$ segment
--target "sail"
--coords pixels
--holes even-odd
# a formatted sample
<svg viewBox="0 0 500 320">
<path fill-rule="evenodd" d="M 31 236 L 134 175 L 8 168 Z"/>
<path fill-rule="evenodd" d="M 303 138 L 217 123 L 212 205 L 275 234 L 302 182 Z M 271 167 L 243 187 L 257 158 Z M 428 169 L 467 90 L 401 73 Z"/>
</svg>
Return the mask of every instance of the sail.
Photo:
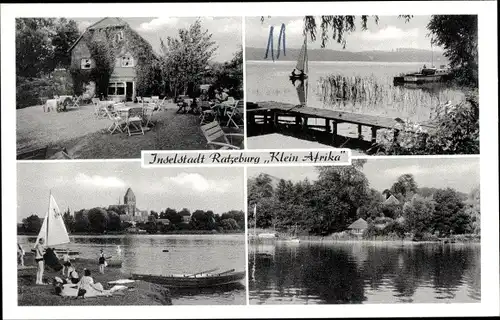
<svg viewBox="0 0 500 320">
<path fill-rule="evenodd" d="M 305 81 L 301 81 L 299 85 L 296 88 L 300 104 L 301 105 L 306 105 L 306 101 L 307 97 L 306 98 L 305 82 L 308 80 L 303 80 Z"/>
<path fill-rule="evenodd" d="M 307 44 L 306 40 L 305 40 L 300 52 L 299 55 L 297 62 L 296 69 L 305 73 L 307 73 L 306 68 L 307 64 L 306 59 L 307 61 Z"/>
<path fill-rule="evenodd" d="M 49 209 L 45 217 L 40 231 L 36 240 L 37 244 L 40 238 L 45 238 L 45 246 L 53 246 L 70 242 L 68 234 L 66 227 L 64 223 L 63 217 L 57 204 L 53 196 L 50 195 L 49 205 Z"/>
</svg>

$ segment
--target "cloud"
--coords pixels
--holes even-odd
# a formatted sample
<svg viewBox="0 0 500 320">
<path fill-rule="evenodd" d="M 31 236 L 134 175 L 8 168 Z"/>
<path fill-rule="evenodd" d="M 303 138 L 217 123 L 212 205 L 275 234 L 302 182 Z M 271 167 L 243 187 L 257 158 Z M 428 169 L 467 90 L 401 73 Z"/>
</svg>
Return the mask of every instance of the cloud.
<svg viewBox="0 0 500 320">
<path fill-rule="evenodd" d="M 460 176 L 465 175 L 472 173 L 479 173 L 479 166 L 477 162 L 473 161 L 468 161 L 461 163 L 453 163 L 447 162 L 440 164 L 432 166 L 425 166 L 414 165 L 400 166 L 384 170 L 385 176 L 398 177 L 407 173 L 415 175 L 415 176 L 420 175 L 435 176 L 450 177 L 456 175 Z"/>
<path fill-rule="evenodd" d="M 419 38 L 419 29 L 417 28 L 406 30 L 401 29 L 394 26 L 387 26 L 387 27 L 379 30 L 375 32 L 368 30 L 361 32 L 360 36 L 362 40 L 369 41 L 378 41 L 397 40 L 401 40 L 411 38 Z"/>
<path fill-rule="evenodd" d="M 176 187 L 181 187 L 185 188 L 190 189 L 197 192 L 215 192 L 222 193 L 228 191 L 231 187 L 231 182 L 221 179 L 215 180 L 211 180 L 207 179 L 200 174 L 196 173 L 181 173 L 176 176 L 164 178 L 164 181 L 169 184 L 173 184 L 175 188 Z"/>
<path fill-rule="evenodd" d="M 90 176 L 83 173 L 79 173 L 75 178 L 75 183 L 88 187 L 112 188 L 122 188 L 126 186 L 126 183 L 122 180 L 118 178 L 110 176 L 106 177 L 98 175 L 94 175 Z"/>
<path fill-rule="evenodd" d="M 180 18 L 176 17 L 159 17 L 140 24 L 138 30 L 144 32 L 151 32 L 165 31 L 165 29 L 177 29 L 187 28 L 198 19 L 201 21 L 202 27 L 204 29 L 208 29 L 212 33 L 239 33 L 241 38 L 241 31 L 242 25 L 241 18 L 225 17 L 199 17 L 201 18 L 193 17 Z"/>
</svg>

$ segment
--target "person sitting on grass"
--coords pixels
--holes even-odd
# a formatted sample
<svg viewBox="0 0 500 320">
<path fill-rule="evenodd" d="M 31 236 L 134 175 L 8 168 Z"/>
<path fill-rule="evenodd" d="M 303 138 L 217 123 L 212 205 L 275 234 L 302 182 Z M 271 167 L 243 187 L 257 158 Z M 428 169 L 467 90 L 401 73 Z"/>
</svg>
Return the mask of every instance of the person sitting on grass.
<svg viewBox="0 0 500 320">
<path fill-rule="evenodd" d="M 76 299 L 80 297 L 85 298 L 85 294 L 89 294 L 93 296 L 98 295 L 110 295 L 110 293 L 104 290 L 104 289 L 101 283 L 94 283 L 90 270 L 86 269 L 84 269 L 84 275 L 80 280 L 78 283 L 77 288 L 77 294 Z"/>
</svg>

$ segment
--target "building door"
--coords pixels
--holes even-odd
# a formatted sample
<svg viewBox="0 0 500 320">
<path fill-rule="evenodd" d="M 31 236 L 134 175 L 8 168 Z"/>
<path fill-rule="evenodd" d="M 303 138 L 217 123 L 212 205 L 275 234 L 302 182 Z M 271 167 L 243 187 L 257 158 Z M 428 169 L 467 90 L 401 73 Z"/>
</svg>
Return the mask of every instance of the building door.
<svg viewBox="0 0 500 320">
<path fill-rule="evenodd" d="M 126 101 L 132 101 L 134 93 L 133 90 L 133 83 L 131 82 L 126 82 Z"/>
</svg>

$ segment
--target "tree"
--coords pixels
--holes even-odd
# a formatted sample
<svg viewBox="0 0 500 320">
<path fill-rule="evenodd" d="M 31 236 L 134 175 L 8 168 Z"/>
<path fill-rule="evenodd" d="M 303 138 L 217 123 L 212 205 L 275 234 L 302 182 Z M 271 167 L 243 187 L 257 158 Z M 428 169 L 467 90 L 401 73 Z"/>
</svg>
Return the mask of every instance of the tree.
<svg viewBox="0 0 500 320">
<path fill-rule="evenodd" d="M 33 234 L 39 233 L 43 222 L 41 218 L 40 218 L 35 214 L 33 214 L 22 220 L 23 227 L 25 232 L 28 233 L 35 233 Z"/>
<path fill-rule="evenodd" d="M 107 229 L 108 224 L 109 220 L 107 214 L 107 212 L 102 208 L 93 208 L 88 211 L 89 231 L 99 233 L 104 233 Z"/>
<path fill-rule="evenodd" d="M 427 27 L 432 37 L 432 43 L 443 47 L 445 56 L 449 59 L 451 68 L 453 68 L 460 83 L 478 87 L 478 15 L 433 15 Z"/>
<path fill-rule="evenodd" d="M 64 212 L 63 216 L 63 220 L 65 224 L 67 231 L 70 232 L 74 231 L 74 228 L 75 220 L 71 213 L 70 212 L 69 207 L 66 212 Z"/>
<path fill-rule="evenodd" d="M 188 93 L 188 87 L 194 88 L 204 76 L 205 69 L 217 50 L 216 44 L 208 30 L 203 31 L 201 22 L 198 18 L 188 29 L 179 29 L 178 34 L 178 38 L 171 37 L 167 37 L 166 42 L 161 39 L 160 47 L 161 53 L 161 69 L 162 77 L 170 81 L 169 86 L 176 97 L 180 93 L 184 94 Z"/>
<path fill-rule="evenodd" d="M 150 212 L 150 216 L 152 216 L 155 218 L 153 219 L 157 219 L 159 218 L 159 214 L 155 211 L 151 210 Z"/>
<path fill-rule="evenodd" d="M 53 25 L 55 19 L 33 18 L 16 18 L 16 76 L 20 77 L 35 78 L 48 73 L 53 70 L 53 50 L 50 38 Z"/>
<path fill-rule="evenodd" d="M 90 229 L 90 225 L 88 217 L 88 210 L 82 209 L 82 210 L 75 212 L 75 222 L 74 227 L 75 225 L 75 231 L 80 232 L 88 232 Z"/>
<path fill-rule="evenodd" d="M 196 210 L 192 214 L 190 223 L 193 229 L 200 230 L 211 230 L 215 228 L 215 225 L 214 214 L 212 211 Z"/>
<path fill-rule="evenodd" d="M 311 230 L 317 233 L 328 233 L 346 230 L 347 226 L 356 220 L 356 213 L 358 208 L 366 201 L 369 191 L 367 178 L 361 170 L 365 162 L 353 162 L 353 166 L 341 167 L 318 167 L 319 175 L 318 179 L 314 184 L 313 206 L 316 210 L 308 220 L 313 222 L 309 226 Z"/>
<path fill-rule="evenodd" d="M 109 210 L 108 210 L 107 214 L 107 218 L 108 222 L 107 221 L 106 230 L 109 231 L 120 231 L 122 230 L 121 221 L 119 214 L 113 211 Z"/>
<path fill-rule="evenodd" d="M 450 233 L 463 233 L 463 230 L 467 230 L 466 225 L 470 223 L 463 215 L 463 210 L 465 205 L 459 194 L 454 189 L 448 188 L 446 189 L 439 189 L 434 195 L 434 201 L 436 202 L 435 213 L 433 220 L 434 230 L 445 236 L 450 235 Z"/>
<path fill-rule="evenodd" d="M 312 41 L 316 41 L 317 35 L 318 33 L 317 26 L 319 23 L 321 30 L 321 47 L 325 48 L 329 40 L 331 39 L 342 45 L 345 49 L 347 41 L 346 40 L 345 35 L 356 30 L 356 16 L 350 15 L 326 15 L 321 17 L 307 16 L 304 17 L 304 24 L 303 33 L 309 37 Z M 363 31 L 368 29 L 368 25 L 369 15 L 363 15 L 359 17 L 361 21 L 360 26 Z M 399 17 L 404 19 L 407 23 L 412 17 L 411 15 L 400 15 Z M 379 16 L 372 16 L 376 25 L 379 21 Z M 261 16 L 261 21 L 265 21 L 265 18 Z"/>
<path fill-rule="evenodd" d="M 221 220 L 230 219 L 231 219 L 235 220 L 238 226 L 238 229 L 243 230 L 245 229 L 245 219 L 244 212 L 240 210 L 231 210 L 227 212 L 222 214 L 221 216 Z"/>
<path fill-rule="evenodd" d="M 167 208 L 164 212 L 160 213 L 160 218 L 163 219 L 169 219 L 171 223 L 171 224 L 176 225 L 182 222 L 182 217 L 176 210 L 171 208 Z"/>
<path fill-rule="evenodd" d="M 54 25 L 54 33 L 51 41 L 54 49 L 53 56 L 54 63 L 54 67 L 60 67 L 65 68 L 70 67 L 71 57 L 68 53 L 69 48 L 74 44 L 80 35 L 77 24 L 74 20 L 69 20 L 65 18 L 59 18 Z"/>
<path fill-rule="evenodd" d="M 230 218 L 226 219 L 221 220 L 221 227 L 225 230 L 238 230 L 239 228 L 237 223 L 234 219 Z"/>
<path fill-rule="evenodd" d="M 411 201 L 404 204 L 403 209 L 403 214 L 404 220 L 408 230 L 414 233 L 415 237 L 419 237 L 425 232 L 432 232 L 432 227 L 429 223 L 432 219 L 434 215 L 435 209 L 435 203 L 431 200 L 424 198 L 420 196 L 416 195 L 412 199 Z"/>
<path fill-rule="evenodd" d="M 241 47 L 234 55 L 231 61 L 220 64 L 214 64 L 212 67 L 210 76 L 212 85 L 209 90 L 212 90 L 226 88 L 229 90 L 228 94 L 236 99 L 243 99 L 243 51 Z"/>
<path fill-rule="evenodd" d="M 393 194 L 402 196 L 402 199 L 398 199 L 405 201 L 410 199 L 418 190 L 418 186 L 412 174 L 402 174 L 393 185 L 391 188 L 392 195 Z"/>
<path fill-rule="evenodd" d="M 126 213 L 125 208 L 123 206 L 115 205 L 110 205 L 107 210 L 110 211 L 112 211 L 118 214 L 119 215 L 125 215 Z"/>
</svg>

